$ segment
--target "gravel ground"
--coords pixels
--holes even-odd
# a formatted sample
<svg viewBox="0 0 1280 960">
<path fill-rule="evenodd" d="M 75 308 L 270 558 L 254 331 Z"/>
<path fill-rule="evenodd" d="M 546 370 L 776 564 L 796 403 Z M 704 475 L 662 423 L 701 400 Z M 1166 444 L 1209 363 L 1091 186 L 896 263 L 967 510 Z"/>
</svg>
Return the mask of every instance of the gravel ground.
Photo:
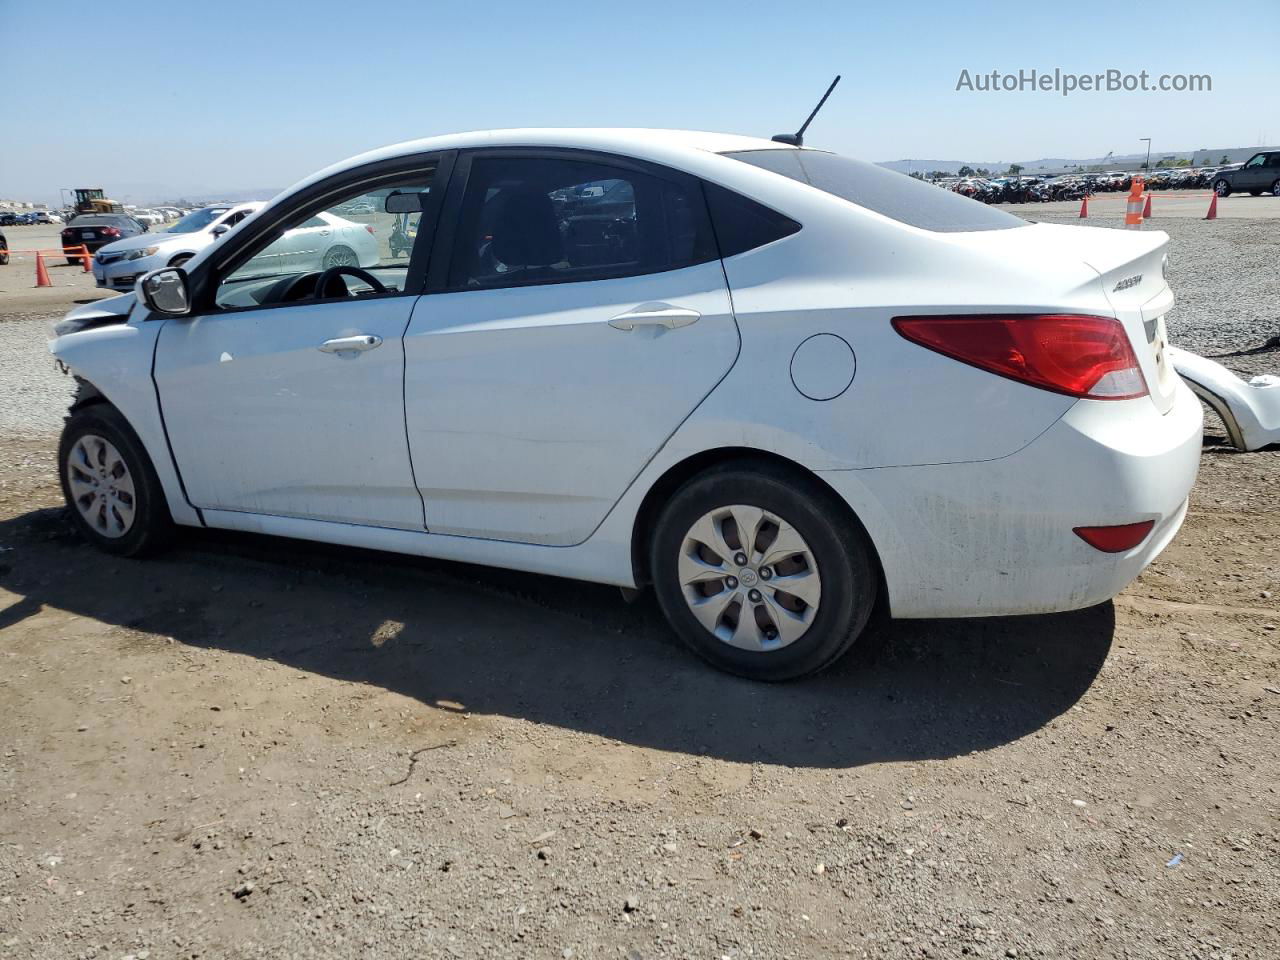
<svg viewBox="0 0 1280 960">
<path fill-rule="evenodd" d="M 1054 617 L 878 623 L 853 655 L 820 678 L 771 688 L 710 672 L 676 646 L 650 597 L 628 606 L 607 588 L 456 565 L 231 535 L 195 534 L 148 563 L 103 558 L 71 536 L 61 516 L 51 451 L 68 388 L 44 352 L 48 318 L 0 321 L 0 857 L 0 956 L 109 958 L 392 957 L 524 958 L 1111 957 L 1211 960 L 1280 957 L 1280 730 L 1280 518 L 1280 451 L 1241 455 L 1209 444 L 1186 528 L 1156 564 L 1113 603 Z M 1257 346 L 1279 329 L 1273 235 L 1254 222 L 1173 225 L 1178 343 L 1227 352 Z M 1278 369 L 1280 352 L 1228 360 Z M 1239 270 L 1269 243 L 1266 269 Z"/>
</svg>

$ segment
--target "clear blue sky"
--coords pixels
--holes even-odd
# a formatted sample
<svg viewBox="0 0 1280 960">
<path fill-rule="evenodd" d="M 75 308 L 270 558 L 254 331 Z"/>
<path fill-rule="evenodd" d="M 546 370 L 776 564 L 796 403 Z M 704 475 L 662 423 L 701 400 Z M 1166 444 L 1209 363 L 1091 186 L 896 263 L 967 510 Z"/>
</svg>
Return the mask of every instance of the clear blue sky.
<svg viewBox="0 0 1280 960">
<path fill-rule="evenodd" d="M 750 3 L 739 0 L 690 0 L 634 4 L 543 2 L 347 2 L 279 0 L 133 0 L 127 4 L 62 0 L 0 0 L 3 93 L 0 197 L 56 199 L 59 186 L 100 185 L 124 199 L 284 186 L 335 160 L 386 143 L 457 130 L 511 126 L 663 126 L 764 134 L 795 129 L 835 72 L 845 79 L 809 134 L 809 142 L 871 160 L 918 158 L 990 161 L 1135 152 L 1143 135 L 1165 150 L 1280 142 L 1280 12 L 1274 0 L 1211 3 L 968 5 L 949 3 Z M 973 73 L 1057 68 L 1078 73 L 1106 70 L 1212 74 L 1212 93 L 956 93 L 961 69 Z"/>
</svg>

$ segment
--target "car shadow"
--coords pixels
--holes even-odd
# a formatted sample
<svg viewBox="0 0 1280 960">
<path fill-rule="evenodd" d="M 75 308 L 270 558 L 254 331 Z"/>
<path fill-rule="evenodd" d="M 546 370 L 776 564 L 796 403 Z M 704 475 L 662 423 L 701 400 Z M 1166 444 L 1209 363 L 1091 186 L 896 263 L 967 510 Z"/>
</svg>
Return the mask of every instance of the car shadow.
<svg viewBox="0 0 1280 960">
<path fill-rule="evenodd" d="M 614 588 L 478 567 L 238 534 L 188 532 L 170 552 L 142 562 L 105 556 L 78 540 L 60 509 L 42 509 L 0 522 L 0 585 L 20 598 L 0 612 L 2 629 L 47 606 L 117 625 L 172 637 L 181 644 L 230 651 L 349 681 L 383 687 L 437 708 L 519 718 L 648 747 L 737 761 L 831 768 L 882 761 L 943 758 L 995 747 L 1032 733 L 1075 704 L 1093 682 L 1109 651 L 1116 621 L 1111 603 L 1068 614 L 994 619 L 877 622 L 849 656 L 820 676 L 784 685 L 764 685 L 721 674 L 692 657 L 669 631 L 649 593 L 630 606 Z"/>
</svg>

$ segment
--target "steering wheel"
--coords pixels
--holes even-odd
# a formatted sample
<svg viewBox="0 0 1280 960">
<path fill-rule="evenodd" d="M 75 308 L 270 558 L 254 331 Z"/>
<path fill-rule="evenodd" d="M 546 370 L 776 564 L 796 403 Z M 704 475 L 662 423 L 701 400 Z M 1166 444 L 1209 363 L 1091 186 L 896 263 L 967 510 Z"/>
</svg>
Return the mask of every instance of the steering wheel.
<svg viewBox="0 0 1280 960">
<path fill-rule="evenodd" d="M 317 299 L 349 296 L 350 292 L 345 283 L 337 284 L 335 282 L 339 276 L 351 276 L 367 284 L 376 295 L 387 292 L 385 285 L 369 272 L 357 266 L 339 265 L 324 270 L 316 280 L 313 297 Z"/>
<path fill-rule="evenodd" d="M 331 297 L 346 297 L 349 293 L 344 284 L 339 288 L 331 290 L 338 275 L 348 275 L 353 276 L 369 285 L 374 292 L 379 294 L 387 292 L 387 288 L 374 276 L 363 269 L 353 266 L 336 266 L 319 273 L 304 273 L 292 278 L 278 295 L 272 297 L 272 302 L 294 302 L 307 299 L 323 299 Z"/>
</svg>

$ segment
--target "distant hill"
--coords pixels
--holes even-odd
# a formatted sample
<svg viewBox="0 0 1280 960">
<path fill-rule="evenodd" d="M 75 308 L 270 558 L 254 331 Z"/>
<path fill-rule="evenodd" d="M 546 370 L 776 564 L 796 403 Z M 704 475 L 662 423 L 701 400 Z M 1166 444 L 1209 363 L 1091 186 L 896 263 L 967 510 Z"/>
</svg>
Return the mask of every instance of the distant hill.
<svg viewBox="0 0 1280 960">
<path fill-rule="evenodd" d="M 1049 173 L 1064 172 L 1083 167 L 1099 167 L 1119 169 L 1139 168 L 1146 158 L 1145 151 L 1106 158 L 1044 158 L 1029 160 L 968 161 L 919 159 L 884 161 L 877 165 L 903 173 L 933 171 L 943 171 L 955 175 L 964 165 L 973 169 L 986 168 L 994 173 L 1006 171 L 1011 163 L 1017 163 L 1026 173 Z M 1152 167 L 1158 167 L 1160 162 L 1171 157 L 1177 160 L 1191 159 L 1194 166 L 1218 164 L 1225 155 L 1230 163 L 1243 162 L 1260 150 L 1280 149 L 1278 147 L 1204 148 L 1191 151 L 1152 151 Z"/>
</svg>

